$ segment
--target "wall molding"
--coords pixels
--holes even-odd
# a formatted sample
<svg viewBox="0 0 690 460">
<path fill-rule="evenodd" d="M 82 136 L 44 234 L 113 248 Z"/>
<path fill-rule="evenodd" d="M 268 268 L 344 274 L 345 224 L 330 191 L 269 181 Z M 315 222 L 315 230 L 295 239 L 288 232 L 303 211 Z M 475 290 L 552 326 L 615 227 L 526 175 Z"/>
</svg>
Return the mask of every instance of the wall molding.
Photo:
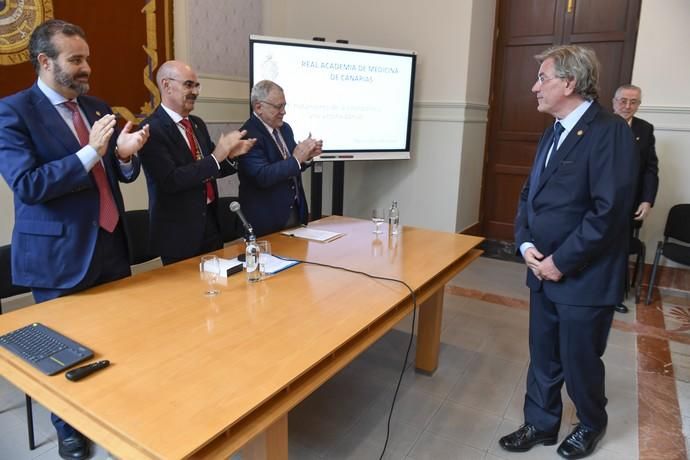
<svg viewBox="0 0 690 460">
<path fill-rule="evenodd" d="M 486 124 L 488 120 L 488 112 L 489 106 L 485 104 L 470 102 L 452 102 L 430 101 L 419 101 L 414 103 L 413 117 L 413 121 L 431 121 L 457 123 L 475 123 Z"/>
<path fill-rule="evenodd" d="M 686 106 L 666 106 L 658 105 L 656 106 L 644 106 L 639 109 L 638 116 L 654 124 L 655 131 L 682 132 L 690 132 L 690 107 Z"/>
</svg>

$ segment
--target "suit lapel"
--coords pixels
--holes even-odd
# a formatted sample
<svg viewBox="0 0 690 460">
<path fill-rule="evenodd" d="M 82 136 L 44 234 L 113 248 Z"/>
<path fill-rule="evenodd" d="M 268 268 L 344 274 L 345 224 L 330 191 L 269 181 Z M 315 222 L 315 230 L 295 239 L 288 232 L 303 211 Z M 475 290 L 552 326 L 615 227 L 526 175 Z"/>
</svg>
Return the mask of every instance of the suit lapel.
<svg viewBox="0 0 690 460">
<path fill-rule="evenodd" d="M 277 144 L 277 141 L 273 135 L 273 133 L 269 131 L 261 120 L 252 113 L 251 119 L 252 118 L 259 131 L 263 133 L 269 141 L 270 149 L 269 154 L 272 162 L 282 161 L 283 157 L 281 153 Z M 283 134 L 283 128 L 280 129 L 282 136 Z"/>
<path fill-rule="evenodd" d="M 540 176 L 538 186 L 535 195 L 540 190 L 549 179 L 558 169 L 562 160 L 566 158 L 573 150 L 583 137 L 587 135 L 587 131 L 591 122 L 600 109 L 600 106 L 595 101 L 581 117 L 556 151 L 552 153 L 547 166 Z"/>
<path fill-rule="evenodd" d="M 639 143 L 641 135 L 641 126 L 637 118 L 633 117 L 632 121 L 630 126 L 633 132 L 634 137 L 636 143 Z"/>
<path fill-rule="evenodd" d="M 178 152 L 182 153 L 181 158 L 183 162 L 190 163 L 194 160 L 189 145 L 177 125 L 163 108 L 159 106 L 154 116 L 160 119 L 164 131 L 167 132 L 175 147 L 171 152 L 174 156 Z"/>
<path fill-rule="evenodd" d="M 32 90 L 32 102 L 34 105 L 34 113 L 41 114 L 39 119 L 48 133 L 65 147 L 65 153 L 63 157 L 76 152 L 80 147 L 77 139 L 56 108 L 40 90 L 35 84 Z"/>
</svg>

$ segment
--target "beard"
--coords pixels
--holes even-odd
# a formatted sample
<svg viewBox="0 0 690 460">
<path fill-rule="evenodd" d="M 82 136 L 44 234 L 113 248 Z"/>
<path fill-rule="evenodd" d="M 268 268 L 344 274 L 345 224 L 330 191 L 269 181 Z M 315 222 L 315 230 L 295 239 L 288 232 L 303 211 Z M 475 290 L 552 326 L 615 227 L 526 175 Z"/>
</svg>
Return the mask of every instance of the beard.
<svg viewBox="0 0 690 460">
<path fill-rule="evenodd" d="M 89 84 L 80 82 L 75 80 L 77 78 L 90 76 L 89 74 L 84 72 L 77 74 L 73 76 L 64 71 L 58 63 L 57 61 L 53 61 L 54 67 L 54 78 L 57 83 L 74 91 L 80 96 L 86 94 L 89 89 Z"/>
</svg>

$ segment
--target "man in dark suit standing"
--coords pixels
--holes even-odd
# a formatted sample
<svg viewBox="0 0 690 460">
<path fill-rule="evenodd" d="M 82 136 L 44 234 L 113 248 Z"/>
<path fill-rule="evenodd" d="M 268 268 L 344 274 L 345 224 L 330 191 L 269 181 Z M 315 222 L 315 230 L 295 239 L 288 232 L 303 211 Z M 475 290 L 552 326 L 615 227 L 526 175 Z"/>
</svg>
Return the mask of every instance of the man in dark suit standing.
<svg viewBox="0 0 690 460">
<path fill-rule="evenodd" d="M 515 224 L 515 238 L 527 265 L 527 284 L 530 289 L 530 359 L 524 408 L 525 423 L 518 430 L 501 438 L 499 444 L 507 451 L 524 452 L 537 444 L 556 444 L 562 414 L 561 388 L 564 381 L 580 422 L 558 447 L 557 453 L 565 458 L 582 458 L 591 454 L 604 434 L 607 422 L 603 356 L 614 312 L 614 305 L 622 300 L 624 268 L 627 262 L 628 239 L 629 217 L 638 165 L 631 133 L 622 118 L 605 112 L 597 102 L 598 61 L 593 51 L 579 46 L 557 46 L 536 56 L 540 66 L 532 91 L 536 94 L 539 111 L 556 117 L 556 123 L 546 130 L 540 141 L 532 170 L 521 193 Z"/>
<path fill-rule="evenodd" d="M 273 81 L 264 80 L 255 84 L 251 91 L 250 100 L 253 112 L 242 128 L 247 130 L 248 136 L 258 140 L 249 153 L 239 159 L 239 175 L 240 181 L 239 196 L 245 216 L 252 225 L 255 233 L 259 236 L 307 223 L 308 217 L 308 208 L 301 178 L 301 172 L 311 166 L 313 158 L 321 154 L 323 144 L 321 140 L 311 139 L 311 135 L 303 141 L 296 143 L 292 129 L 283 119 L 286 113 L 286 102 L 283 89 Z"/>
<path fill-rule="evenodd" d="M 658 160 L 655 149 L 654 125 L 634 116 L 639 108 L 641 101 L 641 89 L 634 85 L 621 85 L 616 91 L 613 101 L 614 112 L 624 118 L 632 130 L 639 155 L 640 164 L 637 185 L 633 207 L 634 211 L 633 218 L 633 228 L 639 228 L 653 207 L 659 185 L 658 170 Z M 628 313 L 628 308 L 622 302 L 615 306 L 617 312 Z"/>
<path fill-rule="evenodd" d="M 168 61 L 161 65 L 157 73 L 157 81 L 162 103 L 145 122 L 150 128 L 151 138 L 142 151 L 142 161 L 147 180 L 149 195 L 150 227 L 150 245 L 154 252 L 160 255 L 164 265 L 219 249 L 223 246 L 218 217 L 217 203 L 218 191 L 215 179 L 235 173 L 234 158 L 247 152 L 255 140 L 242 140 L 246 132 L 235 131 L 221 135 L 217 145 L 212 142 L 207 127 L 201 118 L 191 115 L 201 87 L 191 66 L 179 61 Z"/>
<path fill-rule="evenodd" d="M 131 275 L 123 224 L 124 206 L 118 182 L 132 182 L 138 177 L 140 165 L 136 153 L 148 139 L 148 128 L 133 132 L 130 122 L 115 136 L 115 117 L 106 102 L 87 95 L 91 70 L 88 62 L 89 48 L 82 28 L 59 20 L 50 20 L 37 27 L 30 38 L 29 53 L 38 78 L 32 87 L 0 100 L 0 171 L 14 194 L 15 221 L 12 238 L 12 276 L 15 284 L 31 287 L 36 302 L 41 302 Z M 51 415 L 58 434 L 59 454 L 62 458 L 80 459 L 89 456 L 89 441 L 57 416 Z"/>
</svg>

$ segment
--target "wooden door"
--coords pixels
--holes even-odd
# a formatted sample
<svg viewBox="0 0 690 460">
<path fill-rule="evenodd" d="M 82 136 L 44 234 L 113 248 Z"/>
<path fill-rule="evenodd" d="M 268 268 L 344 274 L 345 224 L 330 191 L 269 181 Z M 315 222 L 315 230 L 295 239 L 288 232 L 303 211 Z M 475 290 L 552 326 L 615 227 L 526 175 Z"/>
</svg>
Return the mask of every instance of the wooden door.
<svg viewBox="0 0 690 460">
<path fill-rule="evenodd" d="M 481 210 L 482 234 L 491 239 L 513 240 L 513 223 L 520 191 L 530 171 L 539 138 L 546 127 L 553 122 L 553 118 L 537 111 L 536 97 L 530 91 L 536 79 L 538 65 L 533 56 L 555 44 L 576 44 L 591 47 L 596 53 L 601 63 L 600 90 L 600 103 L 610 110 L 614 91 L 621 84 L 630 83 L 641 0 L 499 0 L 497 15 L 497 27 L 491 90 Z"/>
</svg>

